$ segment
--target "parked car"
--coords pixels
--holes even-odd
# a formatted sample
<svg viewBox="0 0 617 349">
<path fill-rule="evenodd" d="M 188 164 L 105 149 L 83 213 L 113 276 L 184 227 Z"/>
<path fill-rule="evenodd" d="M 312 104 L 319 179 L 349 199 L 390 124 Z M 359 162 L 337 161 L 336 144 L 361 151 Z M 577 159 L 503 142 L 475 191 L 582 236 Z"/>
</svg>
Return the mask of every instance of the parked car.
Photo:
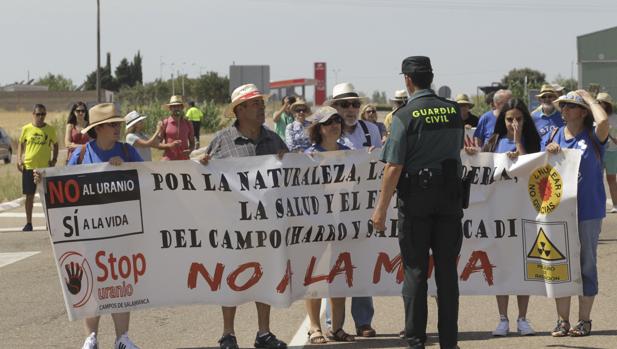
<svg viewBox="0 0 617 349">
<path fill-rule="evenodd" d="M 11 162 L 11 158 L 13 152 L 11 144 L 11 140 L 7 132 L 2 128 L 0 128 L 0 159 L 4 160 L 4 163 L 7 164 Z"/>
</svg>

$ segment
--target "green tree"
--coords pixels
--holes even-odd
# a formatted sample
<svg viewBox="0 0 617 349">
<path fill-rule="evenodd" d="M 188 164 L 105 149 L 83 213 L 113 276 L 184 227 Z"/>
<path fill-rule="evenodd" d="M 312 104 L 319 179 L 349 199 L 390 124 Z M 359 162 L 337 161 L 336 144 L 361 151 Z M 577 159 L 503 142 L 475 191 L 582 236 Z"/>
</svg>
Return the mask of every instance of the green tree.
<svg viewBox="0 0 617 349">
<path fill-rule="evenodd" d="M 131 87 L 135 85 L 132 74 L 132 68 L 127 59 L 123 58 L 120 63 L 115 70 L 115 78 L 119 87 L 127 86 Z"/>
<path fill-rule="evenodd" d="M 194 96 L 196 100 L 201 100 L 212 101 L 215 103 L 226 103 L 230 100 L 229 89 L 229 78 L 224 76 L 220 76 L 215 72 L 208 72 L 202 75 L 195 81 L 189 81 L 187 84 L 187 80 L 193 80 L 191 79 L 185 79 L 185 89 L 188 84 L 190 89 L 187 93 L 188 96 Z"/>
<path fill-rule="evenodd" d="M 101 88 L 112 91 L 118 91 L 118 86 L 117 82 L 111 73 L 111 56 L 109 52 L 107 54 L 106 66 L 100 68 L 100 72 Z M 96 90 L 96 70 L 86 77 L 85 87 L 86 90 Z"/>
<path fill-rule="evenodd" d="M 546 82 L 546 77 L 544 73 L 530 68 L 523 68 L 521 69 L 513 69 L 505 76 L 501 80 L 502 84 L 506 85 L 512 92 L 514 97 L 519 98 L 526 99 L 525 92 L 525 87 L 528 89 L 540 89 L 542 84 Z M 525 86 L 525 77 L 527 78 L 527 86 Z"/>
<path fill-rule="evenodd" d="M 372 94 L 372 96 L 371 100 L 373 103 L 380 104 L 386 104 L 387 102 L 385 91 L 379 91 L 375 90 Z"/>
<path fill-rule="evenodd" d="M 142 58 L 139 50 L 138 53 L 134 56 L 132 64 L 130 66 L 131 75 L 133 83 L 132 87 L 133 86 L 137 84 L 143 84 L 142 62 Z"/>
<path fill-rule="evenodd" d="M 43 85 L 48 87 L 50 91 L 71 91 L 75 89 L 75 87 L 72 80 L 67 78 L 60 74 L 56 75 L 52 74 L 53 73 L 49 73 L 43 77 L 38 79 L 35 83 L 35 85 Z"/>
</svg>

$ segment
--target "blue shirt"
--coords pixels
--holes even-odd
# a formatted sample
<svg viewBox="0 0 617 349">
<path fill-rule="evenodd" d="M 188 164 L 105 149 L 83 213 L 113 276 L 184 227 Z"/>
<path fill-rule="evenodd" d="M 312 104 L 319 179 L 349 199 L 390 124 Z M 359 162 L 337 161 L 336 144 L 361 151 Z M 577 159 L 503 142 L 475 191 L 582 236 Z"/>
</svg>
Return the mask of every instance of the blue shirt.
<svg viewBox="0 0 617 349">
<path fill-rule="evenodd" d="M 564 134 L 565 127 L 560 127 L 552 141 L 556 143 L 563 149 L 578 149 L 583 151 L 579 167 L 577 200 L 578 212 L 578 221 L 604 218 L 606 207 L 606 196 L 603 181 L 603 167 L 604 145 L 597 137 L 594 131 L 584 130 L 571 139 L 566 140 Z M 542 143 L 542 150 L 546 149 L 546 143 L 550 137 L 550 132 Z"/>
<path fill-rule="evenodd" d="M 482 141 L 482 145 L 493 135 L 495 126 L 497 119 L 492 110 L 483 114 L 480 118 L 477 126 L 473 136 L 480 139 Z"/>
<path fill-rule="evenodd" d="M 494 153 L 500 153 L 515 152 L 516 150 L 516 144 L 514 140 L 510 140 L 510 139 L 504 136 L 498 140 L 496 145 L 495 148 Z"/>
<path fill-rule="evenodd" d="M 557 109 L 550 115 L 545 115 L 541 108 L 531 114 L 531 115 L 537 130 L 541 140 L 544 138 L 546 134 L 550 134 L 554 129 L 564 126 L 564 122 L 560 113 Z"/>
<path fill-rule="evenodd" d="M 125 143 L 116 142 L 113 148 L 109 150 L 101 150 L 96 144 L 96 140 L 92 140 L 86 144 L 85 153 L 81 164 L 91 164 L 108 162 L 112 157 L 119 156 L 126 162 L 143 162 L 142 158 L 133 146 Z M 73 153 L 67 165 L 76 165 L 81 151 L 82 147 L 77 147 Z"/>
<path fill-rule="evenodd" d="M 303 152 L 306 154 L 316 152 L 323 152 L 328 151 L 321 146 L 322 145 L 317 144 L 313 144 Z M 337 142 L 338 149 L 336 150 L 350 150 L 350 148 L 342 144 L 338 143 Z"/>
</svg>

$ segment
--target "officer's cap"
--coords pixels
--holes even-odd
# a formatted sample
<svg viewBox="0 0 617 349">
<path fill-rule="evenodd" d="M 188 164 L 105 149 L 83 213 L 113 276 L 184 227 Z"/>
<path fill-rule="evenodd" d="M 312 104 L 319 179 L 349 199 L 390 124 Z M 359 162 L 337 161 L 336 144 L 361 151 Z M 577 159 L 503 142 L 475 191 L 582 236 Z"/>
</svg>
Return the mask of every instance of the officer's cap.
<svg viewBox="0 0 617 349">
<path fill-rule="evenodd" d="M 411 56 L 404 59 L 402 63 L 402 74 L 423 73 L 432 73 L 432 68 L 430 58 L 425 56 Z"/>
</svg>

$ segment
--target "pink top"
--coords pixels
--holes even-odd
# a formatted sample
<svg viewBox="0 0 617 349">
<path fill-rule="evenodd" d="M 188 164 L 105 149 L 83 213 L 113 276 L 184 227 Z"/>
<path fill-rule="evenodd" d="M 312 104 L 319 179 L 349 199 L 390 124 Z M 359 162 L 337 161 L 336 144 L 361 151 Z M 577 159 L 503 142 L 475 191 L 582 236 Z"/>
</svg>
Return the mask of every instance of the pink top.
<svg viewBox="0 0 617 349">
<path fill-rule="evenodd" d="M 170 116 L 163 121 L 163 137 L 166 143 L 171 143 L 176 140 L 180 140 L 182 145 L 172 148 L 166 149 L 162 160 L 188 160 L 190 155 L 182 151 L 189 149 L 189 137 L 192 137 L 194 133 L 192 124 L 184 118 L 180 119 L 180 128 L 173 117 Z"/>
</svg>

